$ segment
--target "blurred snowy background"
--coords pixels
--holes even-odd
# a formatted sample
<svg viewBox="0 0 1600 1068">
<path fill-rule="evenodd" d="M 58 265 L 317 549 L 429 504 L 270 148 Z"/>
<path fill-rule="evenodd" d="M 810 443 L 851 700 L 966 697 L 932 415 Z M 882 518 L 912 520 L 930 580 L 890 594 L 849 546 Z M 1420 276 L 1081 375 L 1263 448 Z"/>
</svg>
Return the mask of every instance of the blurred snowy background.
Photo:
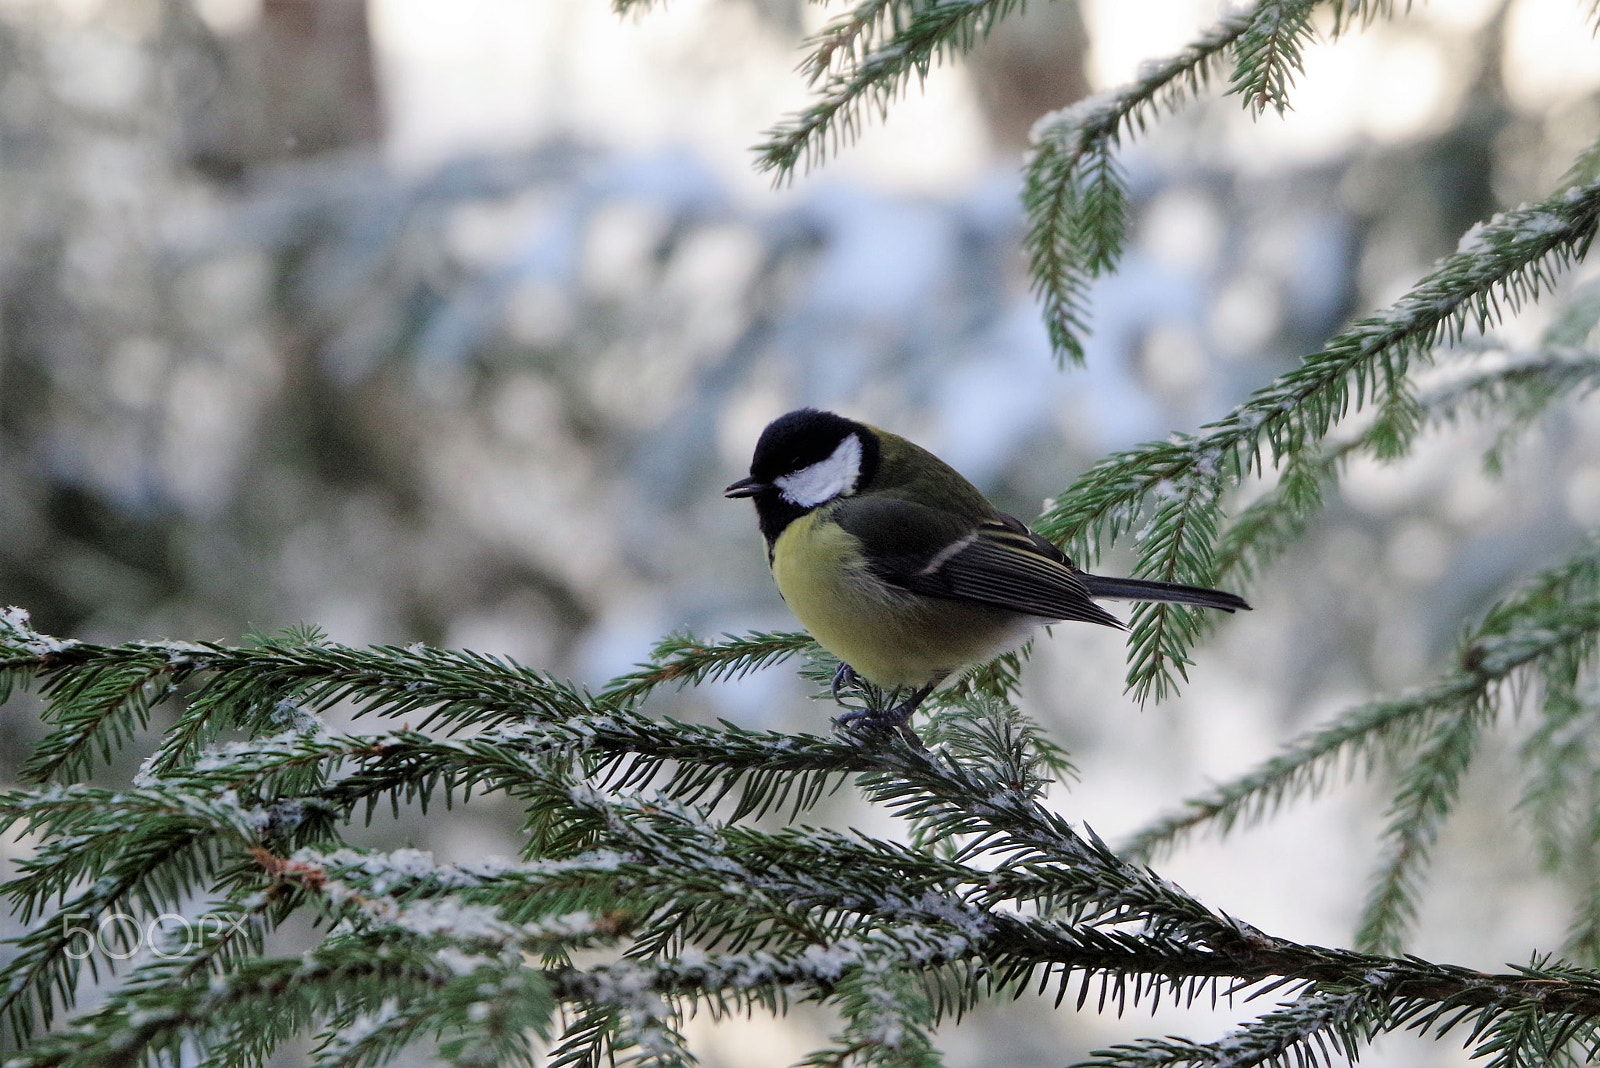
<svg viewBox="0 0 1600 1068">
<path fill-rule="evenodd" d="M 938 70 L 853 148 L 782 190 L 752 172 L 747 146 L 804 99 L 796 45 L 830 13 L 800 0 L 683 0 L 627 20 L 591 0 L 0 0 L 0 603 L 28 606 L 42 631 L 104 642 L 164 637 L 225 640 L 308 621 L 347 644 L 425 642 L 502 654 L 590 683 L 627 669 L 664 632 L 788 628 L 747 505 L 723 500 L 766 420 L 801 403 L 832 407 L 915 437 L 1024 518 L 1102 453 L 1212 420 L 1354 316 L 1397 296 L 1476 219 L 1547 192 L 1600 122 L 1600 47 L 1570 0 L 1450 0 L 1315 49 L 1290 116 L 1253 122 L 1231 97 L 1183 112 L 1124 153 L 1136 194 L 1136 244 L 1118 274 L 1095 287 L 1088 369 L 1056 371 L 1026 282 L 1017 199 L 1020 152 L 1038 114 L 1130 77 L 1141 60 L 1179 48 L 1219 10 L 1198 0 L 1085 0 L 1033 6 L 959 67 Z M 1346 704 L 1426 679 L 1460 624 L 1530 564 L 1559 556 L 1600 519 L 1600 418 L 1592 405 L 1565 410 L 1489 480 L 1478 459 L 1493 435 L 1467 426 L 1427 442 L 1405 466 L 1361 466 L 1322 527 L 1249 593 L 1258 611 L 1219 626 L 1180 701 L 1140 710 L 1123 697 L 1120 636 L 1067 625 L 1040 646 L 1025 697 L 1083 770 L 1061 807 L 1112 840 Z M 1160 867 L 1213 904 L 1295 939 L 1347 944 L 1362 896 L 1380 814 L 1362 787 L 1222 844 L 1200 844 Z M 1488 968 L 1560 942 L 1565 890 L 1525 876 L 1534 862 L 1501 849 L 1517 792 L 1486 760 L 1436 864 L 1416 953 Z M 945 1031 L 952 1064 L 1058 1065 L 1127 1034 L 1215 1032 L 1203 1015 L 1166 1011 L 1157 1023 L 1051 1012 L 1024 999 Z M 663 703 L 663 711 L 763 727 L 823 730 L 828 712 L 779 670 Z M 804 1056 L 828 1021 L 800 1016 L 694 1027 L 710 1065 L 771 1065 Z M 432 847 L 443 859 L 517 849 L 508 812 L 476 803 L 448 818 L 379 826 L 372 841 Z M 26 699 L 0 719 L 8 762 L 40 731 Z M 1454 1050 L 1394 1039 L 1396 1063 L 1446 1062 Z M 1515 345 L 1536 339 L 1551 313 L 1537 308 L 1505 331 Z M 888 832 L 839 796 L 827 818 Z"/>
</svg>

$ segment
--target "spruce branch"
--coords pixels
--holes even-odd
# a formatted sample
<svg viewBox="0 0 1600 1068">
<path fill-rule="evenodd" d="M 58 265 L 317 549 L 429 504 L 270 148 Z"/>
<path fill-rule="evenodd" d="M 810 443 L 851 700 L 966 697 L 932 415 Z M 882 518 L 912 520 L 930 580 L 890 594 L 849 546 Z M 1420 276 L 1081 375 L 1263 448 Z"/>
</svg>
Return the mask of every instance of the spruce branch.
<svg viewBox="0 0 1600 1068">
<path fill-rule="evenodd" d="M 1145 858 L 1160 854 L 1200 828 L 1211 825 L 1224 835 L 1237 826 L 1254 824 L 1295 798 L 1319 793 L 1339 767 L 1375 769 L 1379 755 L 1409 750 L 1447 719 L 1472 708 L 1497 708 L 1504 684 L 1521 672 L 1540 673 L 1553 666 L 1558 670 L 1576 650 L 1587 659 L 1600 635 L 1600 557 L 1591 550 L 1536 580 L 1526 590 L 1503 601 L 1460 646 L 1455 669 L 1407 697 L 1363 704 L 1295 741 L 1255 769 L 1186 803 L 1184 811 L 1158 820 L 1136 834 L 1120 848 L 1124 855 Z"/>
<path fill-rule="evenodd" d="M 45 721 L 54 727 L 45 744 L 36 747 L 21 771 L 25 781 L 45 782 L 59 775 L 70 781 L 86 775 L 94 768 L 97 754 L 101 764 L 109 762 L 113 753 L 131 740 L 133 730 L 147 728 L 151 708 L 166 698 L 188 673 L 184 666 L 175 667 L 163 658 L 150 657 L 138 663 L 109 665 L 100 670 L 56 674 L 41 687 L 40 694 L 61 716 Z"/>
<path fill-rule="evenodd" d="M 118 792 L 73 785 L 39 792 L 15 791 L 0 795 L 0 826 L 8 828 L 20 822 L 49 842 L 38 855 L 19 864 L 23 874 L 3 887 L 25 923 L 46 911 L 46 901 L 57 897 L 62 903 L 51 920 L 14 940 L 19 950 L 0 974 L 0 1012 L 12 1034 L 26 1039 L 37 1020 L 49 1027 L 57 1005 L 72 1006 L 85 959 L 96 970 L 94 956 L 73 951 L 83 930 L 98 932 L 102 920 L 129 905 L 152 917 L 179 906 L 189 887 L 207 884 L 222 866 L 217 835 L 255 844 L 270 817 L 266 812 L 246 812 L 231 795 L 202 796 L 157 788 Z M 92 875 L 94 882 L 68 897 Z M 127 933 L 114 926 L 117 938 Z"/>
<path fill-rule="evenodd" d="M 1296 75 L 1304 72 L 1303 49 L 1315 37 L 1311 17 L 1320 0 L 1263 0 L 1250 14 L 1247 26 L 1235 43 L 1236 65 L 1229 91 L 1242 97 L 1246 107 L 1258 116 L 1271 107 L 1281 116 L 1289 109 L 1288 94 Z"/>
<path fill-rule="evenodd" d="M 709 772 L 681 770 L 672 793 L 691 798 L 744 785 L 743 811 L 758 814 L 774 804 L 813 805 L 836 775 L 856 766 L 854 744 L 817 738 L 796 748 L 792 736 L 693 726 L 655 719 L 626 709 L 661 684 L 672 681 L 700 682 L 740 675 L 813 647 L 809 636 L 756 634 L 707 645 L 685 636 L 665 640 L 659 662 L 615 681 L 597 698 L 514 663 L 470 653 L 450 653 L 420 646 L 360 650 L 328 643 L 311 645 L 272 640 L 242 650 L 185 643 L 138 643 L 114 647 L 74 643 L 64 651 L 29 645 L 44 640 L 36 635 L 4 648 L 18 650 L 0 663 L 11 672 L 35 671 L 48 680 L 80 666 L 92 678 L 114 677 L 118 672 L 181 672 L 195 687 L 191 702 L 146 768 L 159 777 L 193 762 L 202 744 L 225 726 L 254 731 L 282 722 L 285 707 L 310 713 L 350 700 L 360 715 L 418 719 L 418 727 L 442 726 L 451 731 L 518 724 L 520 744 L 585 751 L 626 783 L 649 777 L 675 757 L 695 755 L 699 766 L 721 765 Z M 95 692 L 74 686 L 53 704 L 71 717 L 43 742 L 46 751 L 61 748 L 60 737 L 80 737 L 76 710 L 97 700 Z M 325 753 L 314 739 L 304 743 L 294 767 L 312 767 L 357 756 L 340 739 L 329 737 Z M 97 731 L 108 737 L 125 737 L 139 710 L 122 705 L 116 717 L 96 717 Z M 285 747 L 301 747 L 292 731 L 277 738 Z M 786 773 L 796 770 L 811 773 L 797 780 Z"/>
<path fill-rule="evenodd" d="M 1151 521 L 1139 537 L 1141 550 L 1137 576 L 1171 583 L 1211 573 L 1211 551 L 1216 541 L 1221 509 L 1213 480 L 1192 475 L 1174 486 L 1161 488 Z M 1135 607 L 1129 629 L 1130 661 L 1127 676 L 1128 688 L 1141 703 L 1152 696 L 1158 701 L 1177 689 L 1177 678 L 1187 681 L 1187 651 L 1206 627 L 1205 614 L 1197 609 L 1171 604 L 1143 603 Z"/>
<path fill-rule="evenodd" d="M 1592 1063 L 1596 1048 L 1595 1021 L 1570 1018 L 1551 1020 L 1539 1012 L 1510 1011 L 1489 1021 L 1478 1023 L 1482 1037 L 1475 1055 L 1492 1068 L 1575 1068 Z"/>
<path fill-rule="evenodd" d="M 870 749 L 847 738 L 838 740 L 681 723 L 610 710 L 586 718 L 546 723 L 531 722 L 487 731 L 467 739 L 445 739 L 409 732 L 348 742 L 343 754 L 359 769 L 329 788 L 328 798 L 350 804 L 414 784 L 438 787 L 447 802 L 477 786 L 512 791 L 541 782 L 548 761 L 581 758 L 599 783 L 611 789 L 635 789 L 656 780 L 664 797 L 714 805 L 734 790 L 740 791 L 731 820 L 757 816 L 788 805 L 794 813 L 813 806 L 845 773 L 870 767 Z"/>
<path fill-rule="evenodd" d="M 1355 946 L 1374 953 L 1400 953 L 1406 931 L 1416 920 L 1420 875 L 1440 825 L 1452 810 L 1458 794 L 1460 781 L 1470 764 L 1492 710 L 1486 701 L 1474 704 L 1439 723 L 1405 770 L 1385 828 L 1386 854 L 1364 906 L 1355 939 Z"/>
<path fill-rule="evenodd" d="M 1370 425 L 1340 441 L 1325 441 L 1320 448 L 1288 454 L 1280 461 L 1277 484 L 1239 511 L 1217 539 L 1210 569 L 1216 583 L 1225 583 L 1231 575 L 1251 576 L 1260 573 L 1277 554 L 1300 537 L 1341 477 L 1349 459 L 1364 453 L 1379 459 L 1393 459 L 1405 451 L 1423 430 L 1456 423 L 1467 417 L 1500 420 L 1503 424 L 1483 462 L 1490 473 L 1498 473 L 1503 457 L 1558 399 L 1587 393 L 1600 383 L 1600 352 L 1566 345 L 1548 345 L 1529 353 L 1491 348 L 1437 354 L 1434 359 L 1471 361 L 1418 385 L 1415 394 L 1399 392 Z"/>
<path fill-rule="evenodd" d="M 395 1013 L 395 1004 L 420 1002 L 431 1006 L 426 1032 L 463 1032 L 474 1041 L 457 1045 L 451 1063 L 484 1066 L 534 1063 L 527 1035 L 546 1029 L 552 1004 L 538 974 L 516 964 L 495 969 L 478 966 L 461 975 L 426 942 L 360 935 L 331 937 L 303 956 L 246 961 L 229 974 L 200 983 L 170 982 L 168 964 L 143 967 L 100 1008 L 80 1019 L 76 1028 L 35 1039 L 21 1055 L 7 1062 L 20 1068 L 113 1068 L 163 1058 L 174 1062 L 184 1048 L 198 1046 L 225 1063 L 259 1063 L 260 1031 L 286 1019 L 300 1024 L 334 1005 L 331 1015 L 345 1018 L 345 1027 L 369 1030 Z M 334 1064 L 352 1043 L 331 1035 L 322 1047 L 334 1056 L 316 1062 Z M 472 1010 L 475 1005 L 491 1006 L 487 1013 Z"/>
<path fill-rule="evenodd" d="M 1292 1063 L 1305 1065 L 1328 1064 L 1336 1054 L 1354 1063 L 1374 1035 L 1386 1029 L 1390 1011 L 1382 989 L 1387 975 L 1379 971 L 1370 981 L 1347 988 L 1316 989 L 1276 1008 L 1214 1043 L 1197 1043 L 1180 1039 L 1152 1039 L 1097 1052 L 1093 1059 L 1082 1063 L 1075 1068 L 1149 1068 L 1168 1065 L 1250 1068 L 1254 1065 Z"/>
<path fill-rule="evenodd" d="M 937 1017 L 925 991 L 918 983 L 916 975 L 903 968 L 896 968 L 877 958 L 868 958 L 864 967 L 838 984 L 834 998 L 847 1024 L 842 1033 L 833 1037 L 837 1052 L 825 1051 L 813 1055 L 801 1064 L 854 1062 L 869 1065 L 902 1066 L 906 1068 L 941 1068 L 942 1062 L 932 1043 L 930 1030 Z"/>
<path fill-rule="evenodd" d="M 1536 207 L 1503 213 L 1464 236 L 1460 249 L 1385 313 L 1364 320 L 1202 432 L 1116 454 L 1087 471 L 1035 524 L 1035 529 L 1089 567 L 1100 550 L 1132 531 L 1148 509 L 1163 529 L 1213 531 L 1219 495 L 1270 465 L 1290 464 L 1317 448 L 1338 421 L 1372 402 L 1390 417 L 1377 420 L 1370 442 L 1381 451 L 1415 432 L 1416 408 L 1405 380 L 1413 360 L 1428 359 L 1437 340 L 1457 340 L 1470 321 L 1482 329 L 1499 314 L 1502 305 L 1515 305 L 1553 284 L 1556 268 L 1584 255 L 1600 218 L 1600 184 L 1572 187 Z M 1177 614 L 1164 606 L 1144 609 L 1147 618 L 1163 621 L 1141 632 L 1165 645 L 1135 645 L 1130 681 L 1162 692 L 1177 685 L 1173 665 L 1181 665 L 1198 626 L 1166 626 Z M 1151 566 L 1183 581 L 1206 585 L 1215 537 L 1200 537 L 1181 558 L 1197 569 L 1186 573 L 1165 569 L 1158 555 Z M 1257 513 L 1250 535 L 1281 539 L 1297 530 L 1302 519 L 1293 512 Z M 1297 501 L 1315 503 L 1304 466 L 1296 484 Z M 1225 558 L 1233 563 L 1251 554 L 1249 547 L 1235 544 Z M 1186 508 L 1171 501 L 1174 486 L 1191 502 Z"/>
<path fill-rule="evenodd" d="M 1570 851 L 1578 898 L 1574 919 L 1563 942 L 1562 953 L 1568 959 L 1592 967 L 1600 963 L 1600 873 L 1594 860 L 1600 853 L 1600 805 L 1592 800 L 1600 794 L 1600 772 L 1591 771 L 1585 794 L 1590 801 L 1584 821 L 1576 838 L 1576 845 Z"/>
<path fill-rule="evenodd" d="M 721 642 L 704 642 L 687 633 L 675 633 L 656 643 L 649 662 L 640 665 L 637 671 L 613 680 L 600 695 L 600 699 L 631 706 L 663 685 L 674 684 L 680 687 L 737 678 L 784 661 L 797 654 L 810 655 L 818 651 L 816 643 L 808 634 L 795 632 L 779 633 L 754 632 L 743 636 L 725 635 Z"/>
<path fill-rule="evenodd" d="M 1600 961 L 1600 864 L 1596 864 L 1596 843 L 1600 841 L 1600 755 L 1593 746 L 1599 708 L 1591 680 L 1585 679 L 1581 690 L 1574 679 L 1547 679 L 1540 718 L 1518 751 L 1524 768 L 1524 783 L 1517 810 L 1532 837 L 1544 870 L 1567 877 L 1576 901 L 1572 920 L 1561 953 L 1570 960 L 1591 966 Z"/>
<path fill-rule="evenodd" d="M 770 129 L 756 150 L 758 170 L 771 171 L 779 181 L 791 177 L 796 168 L 820 163 L 827 155 L 855 139 L 867 114 L 885 115 L 889 105 L 912 78 L 925 79 L 935 64 L 967 51 L 999 20 L 1016 8 L 1019 0 L 925 0 L 916 4 L 902 0 L 868 0 L 839 18 L 806 44 L 812 54 L 802 67 L 817 90 L 817 100 L 803 111 Z"/>
<path fill-rule="evenodd" d="M 956 872 L 969 883 L 992 881 L 992 874 L 953 866 L 883 844 L 837 841 L 808 859 L 792 857 L 791 843 L 743 829 L 725 843 L 705 835 L 701 817 L 686 810 L 617 801 L 578 791 L 572 799 L 590 814 L 604 851 L 578 864 L 540 862 L 482 872 L 439 871 L 408 857 L 399 863 L 345 852 L 323 864 L 305 853 L 278 867 L 284 876 L 326 895 L 362 902 L 361 909 L 390 923 L 398 906 L 351 895 L 344 877 L 353 874 L 363 890 L 391 895 L 390 901 L 419 902 L 419 879 L 438 889 L 467 882 L 482 892 L 507 876 L 516 880 L 518 901 L 527 901 L 528 878 L 568 875 L 607 856 L 625 856 L 651 873 L 672 872 L 673 884 L 656 888 L 656 917 L 640 917 L 630 962 L 580 974 L 569 969 L 552 983 L 559 994 L 603 1003 L 616 992 L 629 992 L 630 1003 L 608 1007 L 637 1013 L 654 1005 L 652 1019 L 660 1023 L 666 1011 L 644 996 L 709 998 L 718 1012 L 770 995 L 773 987 L 811 986 L 815 996 L 837 997 L 856 969 L 887 968 L 886 974 L 943 966 L 971 955 L 1008 961 L 1006 986 L 1021 984 L 1045 961 L 1082 967 L 1141 959 L 1153 963 L 1161 957 L 1129 934 L 1072 928 L 1007 912 L 994 913 L 901 877 L 864 896 L 858 886 L 863 847 L 883 856 L 899 852 L 909 869 L 932 868 L 943 877 Z M 723 924 L 752 924 L 752 918 L 794 917 L 806 913 L 856 912 L 859 922 L 837 929 L 780 922 L 765 939 L 731 938 Z M 728 945 L 729 950 L 661 962 L 653 951 L 674 945 L 651 930 L 652 925 L 684 925 L 691 916 L 699 945 Z M 581 1037 L 591 1045 L 616 1040 L 597 1023 Z M 725 899 L 732 884 L 745 888 L 731 901 Z M 567 1050 L 585 1064 L 594 1057 Z M 648 961 L 639 955 L 643 947 L 652 947 Z M 971 995 L 957 993 L 962 1006 Z"/>
<path fill-rule="evenodd" d="M 1347 32 L 1354 26 L 1367 27 L 1380 18 L 1386 19 L 1394 17 L 1396 4 L 1394 0 L 1346 0 L 1345 3 L 1331 5 L 1333 17 L 1333 35 L 1337 37 Z M 1411 6 L 1410 0 L 1405 0 L 1404 10 L 1408 12 Z"/>
<path fill-rule="evenodd" d="M 800 68 L 809 86 L 815 88 L 831 74 L 839 74 L 861 64 L 886 34 L 894 32 L 903 20 L 903 8 L 896 5 L 895 0 L 864 0 L 834 19 L 806 43 L 809 53 L 802 61 Z"/>
<path fill-rule="evenodd" d="M 1250 579 L 1264 571 L 1270 562 L 1303 535 L 1312 516 L 1322 509 L 1327 492 L 1340 476 L 1341 461 L 1358 450 L 1359 441 L 1323 449 L 1309 450 L 1287 456 L 1280 467 L 1277 484 L 1237 512 L 1218 538 L 1213 551 L 1211 566 L 1216 581 L 1223 584 L 1236 577 Z"/>
<path fill-rule="evenodd" d="M 1584 839 L 1591 809 L 1588 796 L 1596 764 L 1590 736 L 1599 725 L 1592 696 L 1580 698 L 1573 687 L 1562 686 L 1544 696 L 1542 714 L 1518 752 L 1526 771 L 1517 809 L 1532 833 L 1542 866 L 1548 871 L 1559 870 L 1567 856 L 1574 836 Z"/>
<path fill-rule="evenodd" d="M 1572 165 L 1563 177 L 1563 184 L 1579 184 L 1595 180 L 1600 174 L 1600 140 L 1588 145 L 1575 159 Z M 1600 28 L 1600 3 L 1595 3 L 1592 8 L 1591 20 Z"/>
<path fill-rule="evenodd" d="M 1023 663 L 1031 656 L 1034 642 L 1030 637 L 1018 650 L 1004 654 L 987 663 L 969 671 L 954 685 L 936 695 L 942 699 L 946 693 L 958 704 L 962 699 L 982 695 L 1004 702 L 1013 701 L 1020 688 Z"/>
<path fill-rule="evenodd" d="M 1222 20 L 1198 41 L 1170 59 L 1148 64 L 1135 84 L 1087 99 L 1038 120 L 1031 133 L 1031 148 L 1024 165 L 1023 205 L 1030 225 L 1024 242 L 1053 350 L 1061 362 L 1079 364 L 1085 359 L 1080 338 L 1085 331 L 1085 297 L 1090 279 L 1115 267 L 1127 234 L 1127 190 L 1114 154 L 1122 133 L 1141 129 L 1161 106 L 1172 107 L 1207 82 L 1220 58 L 1250 26 L 1249 15 L 1233 15 Z"/>
<path fill-rule="evenodd" d="M 1095 552 L 1129 532 L 1147 498 L 1159 488 L 1194 476 L 1236 486 L 1249 473 L 1318 444 L 1337 421 L 1400 388 L 1413 358 L 1427 358 L 1435 342 L 1458 339 L 1470 325 L 1483 330 L 1507 307 L 1514 307 L 1553 284 L 1556 271 L 1584 255 L 1600 221 L 1600 183 L 1570 187 L 1536 206 L 1502 213 L 1468 233 L 1455 254 L 1443 258 L 1421 282 L 1383 313 L 1362 320 L 1202 432 L 1116 454 L 1087 471 L 1040 520 L 1035 528 L 1087 563 Z"/>
<path fill-rule="evenodd" d="M 34 650 L 26 640 L 0 633 L 0 671 L 35 674 L 49 681 L 66 673 L 99 676 L 120 671 L 143 673 L 162 671 L 189 679 L 203 673 L 206 678 L 146 769 L 157 775 L 191 762 L 204 744 L 227 727 L 254 732 L 281 722 L 288 710 L 323 710 L 348 699 L 356 704 L 356 715 L 376 714 L 394 718 L 421 716 L 418 726 L 459 730 L 536 716 L 559 720 L 595 712 L 594 701 L 573 687 L 508 660 L 470 652 L 452 652 L 420 646 L 359 650 L 334 644 L 270 640 L 255 646 L 233 648 L 190 642 L 143 642 L 111 647 L 76 642 L 59 650 Z M 57 735 L 80 736 L 75 711 L 97 695 L 73 687 L 55 702 L 71 720 L 58 720 Z M 124 704 L 116 715 L 100 717 L 90 737 L 124 737 L 139 709 Z M 66 744 L 53 736 L 43 744 L 48 751 Z"/>
<path fill-rule="evenodd" d="M 408 690 L 420 669 L 408 650 L 285 649 L 271 644 L 210 651 L 184 691 L 238 721 L 216 694 L 250 707 L 291 697 L 311 707 L 342 698 L 373 714 L 434 714 L 435 702 L 452 706 L 442 729 L 455 731 L 469 714 L 457 687 L 498 684 L 539 696 L 519 719 L 480 696 L 472 707 L 485 724 L 467 737 L 404 729 L 376 735 L 343 735 L 314 722 L 248 742 L 217 744 L 117 795 L 78 785 L 31 791 L 11 799 L 48 844 L 14 892 L 42 901 L 99 856 L 150 909 L 164 906 L 174 889 L 208 886 L 231 894 L 226 913 L 256 916 L 255 936 L 134 968 L 103 1007 L 32 1045 L 28 1064 L 89 1064 L 155 1055 L 187 1043 L 228 1064 L 254 1064 L 291 1034 L 317 1029 L 319 1064 L 369 1064 L 433 1035 L 452 1064 L 514 1063 L 528 1058 L 527 1035 L 549 1029 L 554 1004 L 578 1011 L 554 1056 L 564 1064 L 595 1064 L 608 1057 L 674 1065 L 688 1058 L 677 1023 L 688 1011 L 781 1011 L 792 997 L 835 1003 L 847 1020 L 836 1047 L 817 1057 L 918 1064 L 933 1056 L 926 1029 L 986 997 L 1036 988 L 1114 1008 L 1235 990 L 1304 987 L 1300 1001 L 1246 1027 L 1263 1049 L 1294 1020 L 1366 983 L 1393 1009 L 1392 1024 L 1448 1028 L 1466 1011 L 1484 1036 L 1515 1013 L 1576 1033 L 1600 1012 L 1600 986 L 1589 974 L 1547 968 L 1499 977 L 1426 962 L 1294 944 L 1212 910 L 1150 870 L 1131 864 L 1042 804 L 1044 761 L 1026 720 L 993 699 L 968 696 L 925 749 L 892 736 L 793 737 L 660 722 L 499 663 L 429 651 L 426 662 L 452 684 Z M 951 842 L 952 853 L 795 826 L 776 833 L 713 818 L 710 809 L 670 796 L 682 779 L 634 770 L 641 758 L 737 776 L 761 768 L 863 773 L 868 796 L 923 825 L 928 846 Z M 523 861 L 441 866 L 413 850 L 378 855 L 342 846 L 333 832 L 365 803 L 465 795 L 476 788 L 511 793 L 541 828 Z M 155 832 L 153 812 L 206 839 L 214 855 L 163 893 L 139 883 L 138 864 Z M 258 931 L 305 908 L 336 926 L 307 960 L 260 958 Z M 1488 669 L 1534 653 L 1510 623 L 1481 656 Z M 215 678 L 251 673 L 252 657 L 273 673 L 274 687 L 208 690 Z M 579 968 L 564 958 L 567 949 L 625 945 L 621 958 Z M 86 669 L 128 658 L 122 646 L 79 649 Z M 1547 604 L 1575 588 L 1577 570 L 1524 599 Z M 557 696 L 578 703 L 579 716 L 556 716 Z M 631 785 L 596 788 L 623 773 Z"/>
</svg>

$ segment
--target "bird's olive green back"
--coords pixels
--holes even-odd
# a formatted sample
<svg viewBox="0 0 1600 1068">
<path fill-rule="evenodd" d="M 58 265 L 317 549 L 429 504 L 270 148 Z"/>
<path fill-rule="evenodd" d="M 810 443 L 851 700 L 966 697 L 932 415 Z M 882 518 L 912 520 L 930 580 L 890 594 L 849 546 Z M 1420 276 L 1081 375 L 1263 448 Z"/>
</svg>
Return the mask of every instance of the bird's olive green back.
<svg viewBox="0 0 1600 1068">
<path fill-rule="evenodd" d="M 977 489 L 954 469 L 927 450 L 900 436 L 868 426 L 879 438 L 880 462 L 870 484 L 859 489 L 857 495 L 895 497 L 952 513 L 977 524 L 996 515 L 995 509 Z"/>
</svg>

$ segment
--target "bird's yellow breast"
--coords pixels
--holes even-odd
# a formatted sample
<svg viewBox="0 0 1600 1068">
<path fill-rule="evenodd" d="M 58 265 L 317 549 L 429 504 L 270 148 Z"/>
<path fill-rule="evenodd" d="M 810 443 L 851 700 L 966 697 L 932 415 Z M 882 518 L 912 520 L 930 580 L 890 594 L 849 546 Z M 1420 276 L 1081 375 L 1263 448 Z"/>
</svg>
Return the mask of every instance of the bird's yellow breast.
<svg viewBox="0 0 1600 1068">
<path fill-rule="evenodd" d="M 822 646 L 880 688 L 916 687 L 939 681 L 964 668 L 986 660 L 1018 643 L 1040 620 L 976 603 L 923 596 L 887 584 L 870 574 L 858 540 L 838 524 L 828 521 L 826 506 L 792 521 L 773 546 L 772 569 L 778 589 L 792 612 Z"/>
</svg>

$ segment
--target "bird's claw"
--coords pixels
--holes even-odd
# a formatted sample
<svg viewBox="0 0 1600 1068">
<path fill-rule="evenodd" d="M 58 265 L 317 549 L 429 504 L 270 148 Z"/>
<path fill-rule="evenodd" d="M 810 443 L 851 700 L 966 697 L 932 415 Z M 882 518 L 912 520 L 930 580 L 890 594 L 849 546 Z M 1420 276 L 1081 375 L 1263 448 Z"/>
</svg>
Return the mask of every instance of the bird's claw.
<svg viewBox="0 0 1600 1068">
<path fill-rule="evenodd" d="M 883 710 L 867 708 L 848 712 L 835 718 L 834 724 L 840 728 L 869 730 L 890 729 L 899 726 L 902 721 L 895 718 L 895 709 Z"/>
<path fill-rule="evenodd" d="M 897 734 L 913 749 L 923 750 L 927 747 L 910 727 L 908 720 L 912 710 L 907 708 L 902 715 L 903 705 L 884 710 L 866 709 L 846 713 L 834 720 L 835 727 L 854 734 Z"/>
<path fill-rule="evenodd" d="M 841 662 L 835 672 L 831 684 L 831 695 L 835 702 L 842 704 L 841 692 L 845 687 L 855 685 L 858 678 L 857 674 L 849 664 Z M 849 715 L 841 718 L 848 719 Z"/>
<path fill-rule="evenodd" d="M 896 730 L 915 738 L 908 728 L 909 719 L 935 687 L 931 684 L 911 692 L 907 698 L 887 708 L 876 708 L 870 707 L 845 713 L 834 721 L 837 726 L 847 729 L 874 730 Z M 836 672 L 835 681 L 837 686 L 841 675 L 848 671 L 851 679 L 855 679 L 855 672 L 842 664 L 840 671 Z"/>
</svg>

